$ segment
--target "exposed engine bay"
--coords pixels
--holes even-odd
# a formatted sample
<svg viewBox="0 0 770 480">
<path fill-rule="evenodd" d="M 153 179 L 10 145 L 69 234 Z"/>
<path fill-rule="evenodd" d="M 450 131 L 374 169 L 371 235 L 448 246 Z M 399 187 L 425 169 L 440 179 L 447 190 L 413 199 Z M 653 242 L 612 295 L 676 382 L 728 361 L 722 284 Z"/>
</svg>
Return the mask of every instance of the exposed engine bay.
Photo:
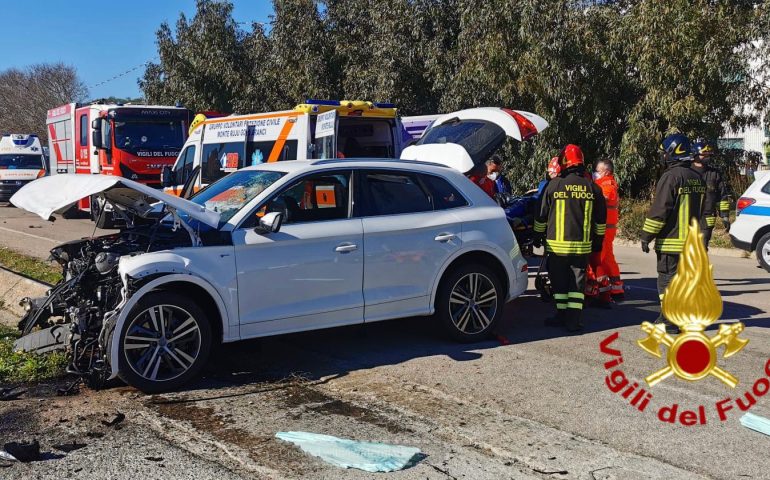
<svg viewBox="0 0 770 480">
<path fill-rule="evenodd" d="M 130 278 L 124 283 L 118 272 L 118 265 L 121 257 L 168 249 L 191 246 L 193 241 L 186 230 L 163 224 L 158 220 L 149 225 L 132 226 L 115 234 L 65 243 L 51 250 L 51 258 L 62 266 L 62 280 L 51 289 L 46 297 L 22 299 L 20 303 L 26 313 L 17 326 L 25 335 L 16 342 L 16 349 L 41 352 L 64 348 L 71 356 L 67 372 L 83 376 L 94 387 L 101 385 L 109 375 L 106 352 L 119 307 L 139 286 L 133 284 Z"/>
</svg>

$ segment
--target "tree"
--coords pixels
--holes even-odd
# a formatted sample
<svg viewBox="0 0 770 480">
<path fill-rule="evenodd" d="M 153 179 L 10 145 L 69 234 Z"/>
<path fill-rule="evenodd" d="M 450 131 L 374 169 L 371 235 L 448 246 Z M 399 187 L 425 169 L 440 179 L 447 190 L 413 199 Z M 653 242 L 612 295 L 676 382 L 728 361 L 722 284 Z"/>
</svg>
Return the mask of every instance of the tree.
<svg viewBox="0 0 770 480">
<path fill-rule="evenodd" d="M 44 143 L 48 137 L 45 122 L 47 110 L 66 103 L 84 101 L 88 93 L 88 89 L 78 76 L 74 67 L 59 63 L 52 64 L 37 64 L 24 69 L 10 69 L 0 73 L 0 131 L 5 132 L 37 134 Z"/>
<path fill-rule="evenodd" d="M 178 102 L 193 110 L 215 110 L 225 112 L 233 112 L 233 102 L 241 96 L 244 89 L 244 72 L 246 53 L 244 46 L 244 34 L 232 17 L 232 3 L 207 0 L 197 0 L 195 16 L 190 21 L 181 13 L 174 32 L 166 21 L 160 27 L 156 35 L 160 62 L 149 64 L 139 84 L 148 102 L 173 105 Z"/>
</svg>

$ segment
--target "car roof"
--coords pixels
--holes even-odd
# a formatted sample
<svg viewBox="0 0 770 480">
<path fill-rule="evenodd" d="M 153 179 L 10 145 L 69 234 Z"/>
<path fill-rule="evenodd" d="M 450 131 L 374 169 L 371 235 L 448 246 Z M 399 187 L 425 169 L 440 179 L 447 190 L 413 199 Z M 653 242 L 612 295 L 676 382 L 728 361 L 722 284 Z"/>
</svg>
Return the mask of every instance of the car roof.
<svg viewBox="0 0 770 480">
<path fill-rule="evenodd" d="M 443 165 L 435 163 L 408 160 L 373 158 L 347 158 L 342 159 L 300 160 L 295 160 L 267 163 L 243 168 L 242 170 L 251 170 L 274 171 L 289 173 L 299 173 L 316 170 L 324 167 L 357 168 L 393 168 L 442 174 L 448 174 L 459 173 Z"/>
</svg>

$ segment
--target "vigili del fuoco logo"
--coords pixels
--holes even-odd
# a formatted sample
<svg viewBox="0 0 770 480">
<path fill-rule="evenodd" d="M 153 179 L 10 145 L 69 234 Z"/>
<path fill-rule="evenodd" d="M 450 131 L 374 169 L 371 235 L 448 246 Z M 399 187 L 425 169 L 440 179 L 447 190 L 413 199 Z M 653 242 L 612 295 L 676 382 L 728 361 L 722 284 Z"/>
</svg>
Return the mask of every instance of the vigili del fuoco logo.
<svg viewBox="0 0 770 480">
<path fill-rule="evenodd" d="M 712 270 L 697 221 L 693 221 L 690 226 L 676 274 L 668 287 L 662 300 L 662 312 L 668 320 L 679 327 L 681 333 L 674 336 L 666 333 L 664 325 L 645 322 L 640 327 L 647 336 L 637 341 L 638 346 L 654 357 L 665 359 L 664 366 L 646 376 L 644 380 L 650 389 L 672 376 L 692 383 L 712 375 L 733 390 L 739 383 L 739 379 L 717 364 L 720 359 L 719 348 L 724 347 L 720 358 L 728 359 L 742 350 L 749 341 L 738 337 L 745 330 L 741 322 L 720 325 L 718 332 L 712 336 L 705 335 L 705 329 L 720 318 L 722 311 L 722 301 L 713 279 Z M 604 382 L 611 392 L 617 394 L 640 412 L 645 412 L 652 403 L 653 393 L 627 377 L 621 367 L 623 363 L 622 353 L 611 345 L 620 335 L 615 331 L 600 343 L 600 352 L 614 358 L 604 362 L 604 367 L 608 372 Z M 740 411 L 747 411 L 763 396 L 770 391 L 770 359 L 764 365 L 763 376 L 757 379 L 749 390 L 734 398 L 729 396 L 715 403 L 714 408 L 720 421 L 727 420 L 727 412 L 737 406 Z M 675 404 L 662 406 L 657 411 L 658 420 L 668 423 L 679 423 L 687 426 L 708 423 L 707 407 L 703 404 L 694 409 L 685 409 Z M 665 346 L 665 357 L 661 351 Z"/>
</svg>

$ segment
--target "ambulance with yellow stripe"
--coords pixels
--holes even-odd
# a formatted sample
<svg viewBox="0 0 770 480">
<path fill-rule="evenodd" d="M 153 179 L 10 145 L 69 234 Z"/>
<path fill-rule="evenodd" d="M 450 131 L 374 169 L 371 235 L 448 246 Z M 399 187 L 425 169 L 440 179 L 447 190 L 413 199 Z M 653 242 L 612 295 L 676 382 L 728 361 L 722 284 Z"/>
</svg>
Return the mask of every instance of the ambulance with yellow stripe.
<svg viewBox="0 0 770 480">
<path fill-rule="evenodd" d="M 394 104 L 363 101 L 308 100 L 292 110 L 214 118 L 198 115 L 191 124 L 189 136 L 173 167 L 165 168 L 161 176 L 161 182 L 166 193 L 188 197 L 207 185 L 238 169 L 263 163 L 292 160 L 368 157 L 373 158 L 399 158 L 404 142 L 404 132 Z"/>
</svg>

